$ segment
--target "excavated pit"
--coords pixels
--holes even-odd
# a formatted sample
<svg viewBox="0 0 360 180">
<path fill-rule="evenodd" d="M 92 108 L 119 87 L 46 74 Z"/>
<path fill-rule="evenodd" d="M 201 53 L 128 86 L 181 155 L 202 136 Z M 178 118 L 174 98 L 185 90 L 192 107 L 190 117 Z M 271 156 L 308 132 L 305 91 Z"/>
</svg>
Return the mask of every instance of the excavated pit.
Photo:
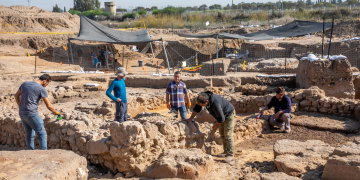
<svg viewBox="0 0 360 180">
<path fill-rule="evenodd" d="M 108 83 L 105 79 L 97 79 L 96 83 L 102 81 L 104 87 L 91 90 L 79 85 L 81 80 L 81 76 L 74 82 L 74 86 L 63 84 L 71 84 L 72 81 L 58 81 L 48 87 L 50 99 L 63 115 L 65 120 L 56 121 L 45 109 L 44 105 L 39 105 L 40 114 L 44 119 L 46 129 L 48 133 L 48 149 L 63 149 L 70 150 L 81 156 L 85 157 L 90 163 L 104 168 L 111 172 L 108 176 L 120 172 L 129 177 L 133 175 L 148 177 L 155 177 L 151 166 L 160 166 L 155 164 L 156 160 L 161 157 L 165 149 L 186 149 L 195 148 L 206 154 L 214 155 L 221 153 L 222 143 L 218 133 L 214 139 L 209 138 L 209 131 L 214 120 L 206 112 L 202 112 L 195 123 L 184 123 L 168 114 L 165 108 L 164 89 L 138 88 L 127 87 L 129 114 L 132 118 L 128 122 L 121 124 L 113 122 L 115 109 L 114 105 L 105 95 L 105 88 Z M 359 126 L 359 121 L 353 120 L 359 117 L 360 104 L 357 100 L 330 98 L 325 96 L 325 92 L 317 88 L 303 89 L 297 89 L 287 88 L 287 94 L 293 101 L 292 107 L 295 117 L 292 123 L 295 132 L 300 132 L 311 127 L 310 132 L 316 134 L 318 130 L 333 132 L 334 136 L 340 132 L 341 136 L 358 133 L 358 128 L 347 128 L 350 122 L 351 127 Z M 237 113 L 234 135 L 234 140 L 238 143 L 237 147 L 243 147 L 243 143 L 248 142 L 256 143 L 260 137 L 260 145 L 262 145 L 261 139 L 268 137 L 274 140 L 287 137 L 283 134 L 279 137 L 271 135 L 267 120 L 273 111 L 266 112 L 260 120 L 256 120 L 256 112 L 267 104 L 273 95 L 275 87 L 247 84 L 234 87 L 222 88 L 223 87 L 190 88 L 192 104 L 195 104 L 196 94 L 206 89 L 223 96 L 233 104 Z M 25 147 L 25 132 L 16 110 L 13 95 L 2 96 L 0 102 L 3 113 L 0 118 L 1 128 L 1 143 L 11 147 Z M 313 112 L 321 113 L 316 118 L 323 118 L 324 122 L 328 122 L 324 114 L 330 114 L 334 116 L 345 116 L 344 121 L 330 117 L 334 122 L 326 127 L 312 124 L 312 118 L 307 121 L 307 117 L 313 116 Z M 203 173 L 202 177 L 196 178 L 205 178 L 212 174 L 211 170 L 202 171 L 201 164 L 193 164 L 194 171 Z M 254 149 L 244 148 L 244 154 L 236 153 L 239 157 L 251 155 Z M 179 173 L 175 176 L 165 175 L 163 177 L 182 177 Z M 251 173 L 244 169 L 243 175 Z M 247 167 L 260 166 L 256 163 Z M 59 80 L 68 80 L 70 76 Z M 271 146 L 264 145 L 265 150 Z M 243 164 L 237 159 L 237 164 Z M 240 177 L 239 173 L 233 177 Z M 150 113 L 141 113 L 146 110 Z M 124 132 L 120 129 L 129 129 Z M 264 155 L 265 152 L 256 152 Z M 214 168 L 218 167 L 215 162 Z M 251 158 L 247 161 L 252 162 Z"/>
</svg>

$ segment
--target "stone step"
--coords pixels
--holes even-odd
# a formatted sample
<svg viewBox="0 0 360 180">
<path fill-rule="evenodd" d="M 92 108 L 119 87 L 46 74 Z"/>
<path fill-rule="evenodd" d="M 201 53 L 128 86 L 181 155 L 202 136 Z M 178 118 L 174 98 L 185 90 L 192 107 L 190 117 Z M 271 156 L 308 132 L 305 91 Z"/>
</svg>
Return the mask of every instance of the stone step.
<svg viewBox="0 0 360 180">
<path fill-rule="evenodd" d="M 322 130 L 339 132 L 350 133 L 355 133 L 359 131 L 360 126 L 360 122 L 354 119 L 347 118 L 343 117 L 327 115 L 318 113 L 301 112 L 297 112 L 293 115 L 295 115 L 291 120 L 291 124 L 300 126 L 304 126 L 311 129 L 315 129 Z"/>
</svg>

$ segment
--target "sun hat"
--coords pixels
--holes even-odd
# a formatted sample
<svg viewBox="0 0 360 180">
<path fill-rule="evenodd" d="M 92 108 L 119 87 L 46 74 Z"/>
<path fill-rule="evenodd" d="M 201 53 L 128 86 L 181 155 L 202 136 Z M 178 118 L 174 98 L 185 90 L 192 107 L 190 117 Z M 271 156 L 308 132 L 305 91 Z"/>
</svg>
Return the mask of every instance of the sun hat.
<svg viewBox="0 0 360 180">
<path fill-rule="evenodd" d="M 119 76 L 124 76 L 128 74 L 129 73 L 125 71 L 125 68 L 121 67 L 120 66 L 117 70 L 115 75 L 117 76 L 121 75 Z"/>
</svg>

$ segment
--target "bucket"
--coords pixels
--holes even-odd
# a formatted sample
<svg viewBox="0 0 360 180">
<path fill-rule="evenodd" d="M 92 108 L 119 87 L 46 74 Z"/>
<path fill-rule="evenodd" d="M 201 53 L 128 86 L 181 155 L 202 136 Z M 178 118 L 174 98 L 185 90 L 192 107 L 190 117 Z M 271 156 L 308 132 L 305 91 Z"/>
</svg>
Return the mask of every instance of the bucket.
<svg viewBox="0 0 360 180">
<path fill-rule="evenodd" d="M 143 67 L 143 60 L 138 60 L 139 66 L 139 67 Z"/>
<path fill-rule="evenodd" d="M 186 61 L 184 61 L 183 60 L 181 68 L 182 67 L 186 67 Z"/>
</svg>

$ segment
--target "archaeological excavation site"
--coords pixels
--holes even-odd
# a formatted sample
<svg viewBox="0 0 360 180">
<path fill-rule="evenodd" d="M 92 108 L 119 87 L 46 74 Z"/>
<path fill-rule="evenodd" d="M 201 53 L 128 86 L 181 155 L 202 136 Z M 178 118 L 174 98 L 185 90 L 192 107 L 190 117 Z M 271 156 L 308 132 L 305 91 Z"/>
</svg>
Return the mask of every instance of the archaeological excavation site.
<svg viewBox="0 0 360 180">
<path fill-rule="evenodd" d="M 18 6 L 0 6 L 0 23 L 0 28 L 0 55 L 0 179 L 35 179 L 76 180 L 131 179 L 135 180 L 158 179 L 243 180 L 360 180 L 360 66 L 360 38 L 355 38 L 360 32 L 360 20 L 316 22 L 294 21 L 277 28 L 268 25 L 261 27 L 228 27 L 201 30 L 187 29 L 134 29 L 123 31 L 110 28 L 83 16 L 50 12 L 36 7 Z M 209 91 L 227 101 L 234 107 L 235 115 L 233 131 L 234 148 L 234 161 L 226 162 L 218 155 L 224 152 L 224 142 L 219 130 L 212 134 L 212 128 L 217 120 L 204 106 L 191 122 L 187 122 L 168 109 L 166 95 L 168 85 L 174 80 L 175 72 L 181 72 L 181 82 L 185 84 L 191 105 L 186 110 L 188 119 L 198 102 L 199 93 Z M 26 132 L 16 99 L 17 92 L 24 82 L 37 80 L 44 74 L 51 75 L 51 82 L 45 87 L 49 101 L 60 116 L 48 110 L 45 100 L 41 99 L 38 108 L 38 114 L 43 121 L 46 133 L 47 150 L 40 150 L 39 135 L 34 135 L 35 150 L 27 150 Z M 291 101 L 291 131 L 271 125 L 270 120 L 275 112 L 274 108 L 266 110 L 260 116 L 259 112 L 271 102 L 279 86 L 285 89 L 285 94 Z M 127 102 L 127 120 L 121 123 L 116 120 L 117 104 L 106 95 L 106 91 L 117 78 L 118 68 L 125 69 L 128 73 L 124 78 Z M 27 26 L 17 26 L 18 22 Z M 287 33 L 280 34 L 277 30 Z"/>
</svg>

